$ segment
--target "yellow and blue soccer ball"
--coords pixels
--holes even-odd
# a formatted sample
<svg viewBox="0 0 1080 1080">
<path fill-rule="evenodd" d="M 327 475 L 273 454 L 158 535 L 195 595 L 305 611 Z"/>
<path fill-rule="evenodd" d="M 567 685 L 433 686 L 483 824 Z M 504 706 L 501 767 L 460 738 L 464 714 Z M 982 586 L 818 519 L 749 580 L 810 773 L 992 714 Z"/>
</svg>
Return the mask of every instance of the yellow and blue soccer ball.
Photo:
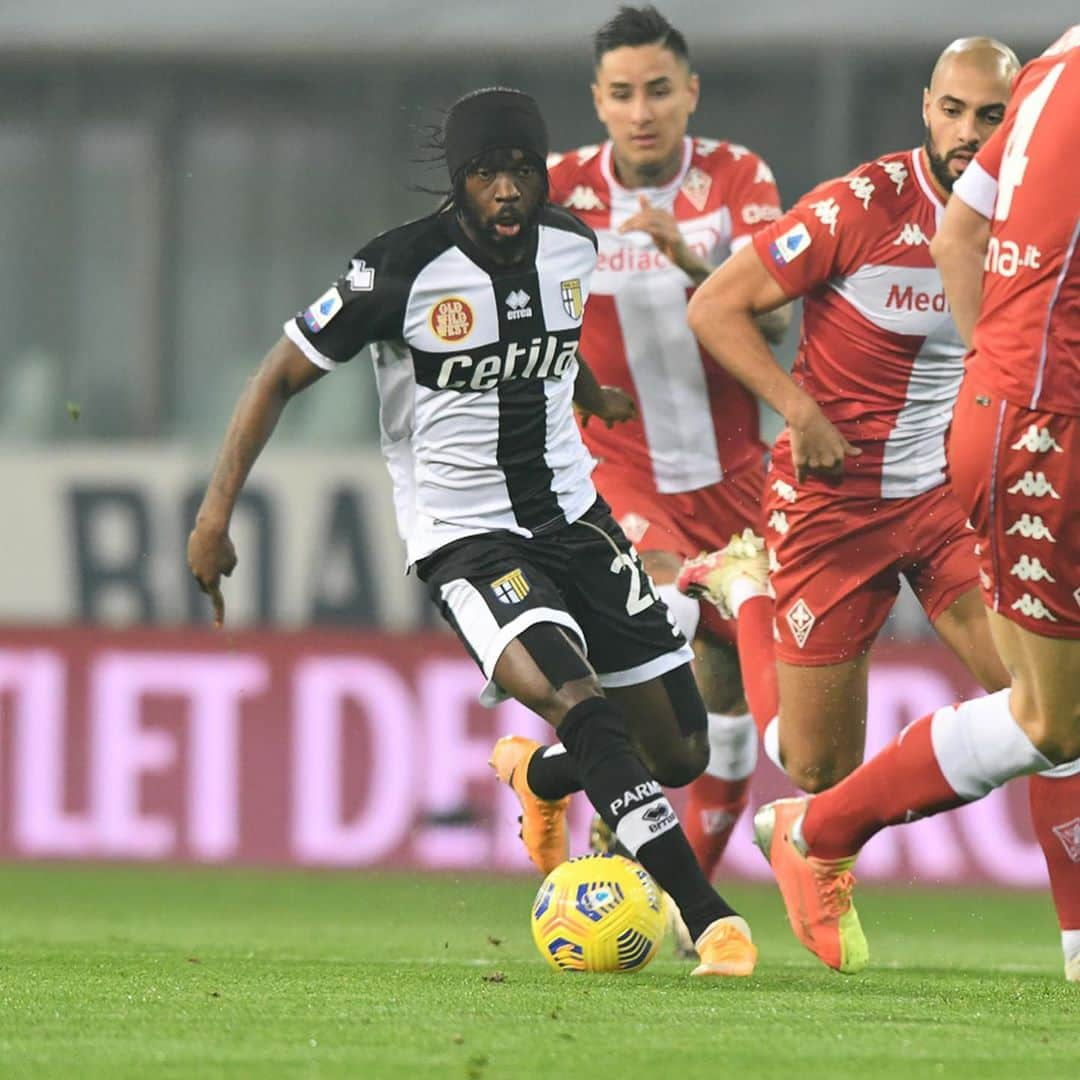
<svg viewBox="0 0 1080 1080">
<path fill-rule="evenodd" d="M 666 926 L 664 896 L 648 873 L 637 863 L 615 854 L 594 854 L 566 861 L 551 872 L 543 882 L 532 905 L 531 924 L 533 939 L 541 954 L 551 966 L 561 971 L 630 972 L 642 969 L 653 959 L 664 937 Z"/>
</svg>

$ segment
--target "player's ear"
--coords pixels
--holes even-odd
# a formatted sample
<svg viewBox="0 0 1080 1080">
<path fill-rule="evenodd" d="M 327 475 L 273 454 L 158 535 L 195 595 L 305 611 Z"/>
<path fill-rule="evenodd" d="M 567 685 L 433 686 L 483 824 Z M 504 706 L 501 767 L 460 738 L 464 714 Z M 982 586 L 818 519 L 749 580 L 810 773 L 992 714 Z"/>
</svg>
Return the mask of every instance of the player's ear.
<svg viewBox="0 0 1080 1080">
<path fill-rule="evenodd" d="M 599 119 L 604 122 L 602 103 L 602 93 L 601 88 L 598 82 L 591 83 L 591 89 L 594 107 Z"/>
<path fill-rule="evenodd" d="M 690 72 L 688 79 L 688 90 L 691 98 L 690 113 L 695 112 L 700 98 L 700 80 L 697 72 Z"/>
<path fill-rule="evenodd" d="M 922 116 L 925 128 L 929 129 L 929 114 L 931 101 L 929 87 L 923 89 Z"/>
</svg>

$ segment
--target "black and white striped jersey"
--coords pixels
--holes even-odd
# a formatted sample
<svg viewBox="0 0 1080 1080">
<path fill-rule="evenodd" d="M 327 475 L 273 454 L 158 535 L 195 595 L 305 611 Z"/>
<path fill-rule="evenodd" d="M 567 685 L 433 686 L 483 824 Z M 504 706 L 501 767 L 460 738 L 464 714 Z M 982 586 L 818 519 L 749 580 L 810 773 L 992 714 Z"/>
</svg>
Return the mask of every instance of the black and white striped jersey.
<svg viewBox="0 0 1080 1080">
<path fill-rule="evenodd" d="M 349 270 L 308 308 L 284 325 L 286 335 L 316 366 L 332 370 L 371 343 L 379 395 L 382 447 L 393 482 L 396 514 L 410 564 L 454 540 L 500 528 L 529 537 L 577 520 L 597 497 L 590 478 L 593 463 L 581 440 L 571 409 L 582 315 L 596 259 L 596 240 L 593 232 L 565 210 L 543 207 L 525 259 L 510 268 L 490 260 L 465 234 L 453 212 L 438 213 L 381 234 L 353 256 Z"/>
</svg>

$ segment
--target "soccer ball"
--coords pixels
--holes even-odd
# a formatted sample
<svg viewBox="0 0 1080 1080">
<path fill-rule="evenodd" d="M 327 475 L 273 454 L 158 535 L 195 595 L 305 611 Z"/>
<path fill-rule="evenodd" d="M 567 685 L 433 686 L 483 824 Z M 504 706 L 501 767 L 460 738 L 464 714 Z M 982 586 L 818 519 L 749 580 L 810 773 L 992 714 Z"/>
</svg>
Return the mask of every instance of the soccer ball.
<svg viewBox="0 0 1080 1080">
<path fill-rule="evenodd" d="M 531 928 L 536 947 L 552 967 L 564 971 L 629 972 L 643 969 L 654 957 L 665 934 L 666 924 L 663 894 L 649 875 L 639 864 L 615 854 L 594 854 L 566 861 L 551 872 L 543 882 L 532 905 Z"/>
</svg>

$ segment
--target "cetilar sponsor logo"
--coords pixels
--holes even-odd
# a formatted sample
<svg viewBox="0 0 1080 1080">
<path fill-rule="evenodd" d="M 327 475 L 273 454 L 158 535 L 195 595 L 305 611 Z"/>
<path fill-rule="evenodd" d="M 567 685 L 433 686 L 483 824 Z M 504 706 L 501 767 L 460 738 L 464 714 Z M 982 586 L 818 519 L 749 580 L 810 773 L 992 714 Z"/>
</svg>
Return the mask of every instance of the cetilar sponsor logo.
<svg viewBox="0 0 1080 1080">
<path fill-rule="evenodd" d="M 449 356 L 443 360 L 435 384 L 442 389 L 485 391 L 492 389 L 501 382 L 513 379 L 531 379 L 562 378 L 576 358 L 578 338 L 560 341 L 557 336 L 548 334 L 546 338 L 535 337 L 527 345 L 514 342 L 508 343 L 504 352 L 477 357 L 469 354 Z"/>
</svg>

